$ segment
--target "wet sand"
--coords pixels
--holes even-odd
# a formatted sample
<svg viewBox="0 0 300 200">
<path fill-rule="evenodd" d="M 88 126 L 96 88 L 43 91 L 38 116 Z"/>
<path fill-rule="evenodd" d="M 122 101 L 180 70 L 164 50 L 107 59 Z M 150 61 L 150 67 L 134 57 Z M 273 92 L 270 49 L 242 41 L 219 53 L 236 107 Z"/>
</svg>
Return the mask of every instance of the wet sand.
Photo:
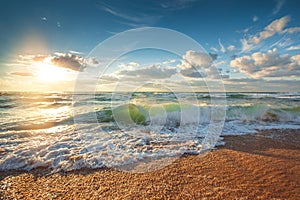
<svg viewBox="0 0 300 200">
<path fill-rule="evenodd" d="M 133 173 L 118 171 L 111 169 L 86 169 L 65 173 L 48 174 L 46 170 L 37 170 L 26 172 L 18 171 L 0 172 L 0 199 L 296 199 L 300 199 L 300 130 L 269 130 L 254 135 L 234 136 L 224 137 L 226 145 L 209 152 L 204 157 L 192 155 L 185 155 L 170 165 L 160 170 L 146 173 Z"/>
</svg>

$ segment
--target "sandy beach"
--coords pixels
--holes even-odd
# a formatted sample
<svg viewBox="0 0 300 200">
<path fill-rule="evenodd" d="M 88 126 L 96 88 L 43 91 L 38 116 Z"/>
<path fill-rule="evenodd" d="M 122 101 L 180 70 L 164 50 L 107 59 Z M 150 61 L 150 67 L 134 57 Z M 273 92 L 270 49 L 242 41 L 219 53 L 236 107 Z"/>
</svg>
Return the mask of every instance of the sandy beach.
<svg viewBox="0 0 300 200">
<path fill-rule="evenodd" d="M 300 200 L 300 0 L 227 1 L 209 0 L 90 0 L 86 1 L 54 0 L 0 0 L 0 117 L 0 200 L 153 200 Z"/>
<path fill-rule="evenodd" d="M 72 172 L 51 174 L 44 170 L 36 170 L 27 172 L 21 171 L 0 172 L 0 193 L 1 199 L 296 199 L 300 199 L 300 130 L 269 130 L 252 135 L 236 136 L 224 136 L 225 146 L 220 146 L 215 150 L 211 151 L 204 157 L 192 155 L 185 155 L 170 165 L 160 170 L 147 173 L 131 173 L 119 171 L 112 169 L 84 169 Z"/>
</svg>

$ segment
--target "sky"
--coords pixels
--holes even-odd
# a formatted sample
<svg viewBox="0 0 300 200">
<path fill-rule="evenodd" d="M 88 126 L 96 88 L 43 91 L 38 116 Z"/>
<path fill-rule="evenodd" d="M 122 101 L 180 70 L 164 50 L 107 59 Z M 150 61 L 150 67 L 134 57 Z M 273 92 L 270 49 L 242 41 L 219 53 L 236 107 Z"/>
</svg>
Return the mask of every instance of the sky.
<svg viewBox="0 0 300 200">
<path fill-rule="evenodd" d="M 25 1 L 17 0 L 1 0 L 0 5 L 0 91 L 74 91 L 78 82 L 78 76 L 83 77 L 80 84 L 85 84 L 83 90 L 113 91 L 117 88 L 121 90 L 128 90 L 140 88 L 149 91 L 173 89 L 178 91 L 188 85 L 189 91 L 207 91 L 208 82 L 221 79 L 226 91 L 233 92 L 300 92 L 300 0 L 266 0 L 262 1 L 248 0 L 132 0 L 125 1 L 119 0 L 29 0 Z M 112 39 L 124 31 L 146 27 L 157 27 L 175 31 L 195 41 L 202 46 L 203 51 L 185 48 L 180 55 L 156 49 L 143 49 L 126 53 L 116 60 L 112 60 L 109 66 L 100 74 L 99 69 L 104 60 L 111 60 L 105 54 L 95 55 L 95 46 Z M 135 39 L 139 42 L 145 40 L 152 35 L 140 35 Z M 108 52 L 120 49 L 122 45 L 115 44 Z M 157 43 L 164 43 L 169 38 L 161 38 Z M 181 46 L 184 41 L 178 41 Z"/>
</svg>

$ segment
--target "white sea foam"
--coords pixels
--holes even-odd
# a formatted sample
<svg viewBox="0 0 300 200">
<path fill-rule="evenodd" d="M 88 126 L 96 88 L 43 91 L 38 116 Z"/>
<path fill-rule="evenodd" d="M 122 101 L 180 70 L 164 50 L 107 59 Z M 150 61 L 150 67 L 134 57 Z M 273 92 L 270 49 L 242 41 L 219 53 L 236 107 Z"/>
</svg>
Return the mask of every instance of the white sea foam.
<svg viewBox="0 0 300 200">
<path fill-rule="evenodd" d="M 138 123 L 127 124 L 123 121 L 119 122 L 114 119 L 112 109 L 108 107 L 110 103 L 110 96 L 106 94 L 99 94 L 94 100 L 84 95 L 85 100 L 94 103 L 92 109 L 83 103 L 74 102 L 74 106 L 79 108 L 75 114 L 77 121 L 73 122 L 72 109 L 70 95 L 59 94 L 53 95 L 23 95 L 22 99 L 18 94 L 7 96 L 0 96 L 1 105 L 0 122 L 0 170 L 19 169 L 29 170 L 39 167 L 49 168 L 54 171 L 65 170 L 71 170 L 83 168 L 117 167 L 149 159 L 157 159 L 163 157 L 176 157 L 185 153 L 193 153 L 197 154 L 206 149 L 212 148 L 211 144 L 222 145 L 221 137 L 217 136 L 218 128 L 222 127 L 222 135 L 229 135 L 254 134 L 259 130 L 274 129 L 300 129 L 300 108 L 297 100 L 299 94 L 228 94 L 224 127 L 219 118 L 217 117 L 223 107 L 216 104 L 212 105 L 208 94 L 197 94 L 198 102 L 179 104 L 174 101 L 172 94 L 156 93 L 158 94 L 146 93 L 135 98 L 148 98 L 156 95 L 163 100 L 160 104 L 152 105 L 147 104 L 147 100 L 137 99 L 132 107 L 134 111 L 133 115 Z M 182 98 L 190 99 L 189 94 L 182 94 Z M 118 123 L 125 123 L 119 128 Z M 99 120 L 95 122 L 94 116 Z M 212 117 L 215 117 L 212 125 Z M 91 109 L 94 114 L 90 115 Z M 216 93 L 215 97 L 220 98 Z"/>
</svg>

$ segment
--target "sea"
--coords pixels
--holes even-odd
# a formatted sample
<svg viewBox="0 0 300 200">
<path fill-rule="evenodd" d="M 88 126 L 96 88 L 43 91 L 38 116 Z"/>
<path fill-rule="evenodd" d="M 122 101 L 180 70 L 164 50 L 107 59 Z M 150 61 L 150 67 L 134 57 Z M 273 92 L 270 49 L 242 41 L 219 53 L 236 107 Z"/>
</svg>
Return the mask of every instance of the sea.
<svg viewBox="0 0 300 200">
<path fill-rule="evenodd" d="M 136 92 L 131 94 L 123 93 L 82 93 L 78 94 L 66 93 L 0 92 L 0 171 L 15 170 L 49 169 L 55 172 L 60 171 L 69 171 L 84 168 L 95 168 L 125 166 L 149 159 L 153 160 L 165 157 L 179 156 L 186 153 L 199 154 L 205 150 L 217 148 L 224 143 L 223 136 L 232 135 L 255 134 L 260 130 L 275 129 L 300 129 L 300 93 L 183 93 L 161 92 Z"/>
</svg>

